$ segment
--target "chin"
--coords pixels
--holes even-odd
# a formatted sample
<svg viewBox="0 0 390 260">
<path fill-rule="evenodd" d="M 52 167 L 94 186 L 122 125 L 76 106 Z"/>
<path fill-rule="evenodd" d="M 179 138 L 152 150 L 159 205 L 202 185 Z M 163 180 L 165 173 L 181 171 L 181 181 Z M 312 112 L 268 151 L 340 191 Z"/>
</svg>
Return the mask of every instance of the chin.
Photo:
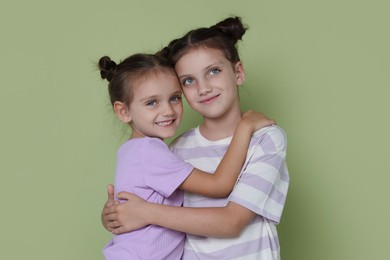
<svg viewBox="0 0 390 260">
<path fill-rule="evenodd" d="M 161 138 L 165 139 L 173 137 L 175 135 L 176 131 L 170 134 L 167 134 L 162 137 Z"/>
<path fill-rule="evenodd" d="M 226 114 L 222 113 L 221 113 L 213 111 L 207 111 L 207 113 L 202 113 L 202 116 L 206 118 L 213 119 L 217 119 L 221 118 Z"/>
</svg>

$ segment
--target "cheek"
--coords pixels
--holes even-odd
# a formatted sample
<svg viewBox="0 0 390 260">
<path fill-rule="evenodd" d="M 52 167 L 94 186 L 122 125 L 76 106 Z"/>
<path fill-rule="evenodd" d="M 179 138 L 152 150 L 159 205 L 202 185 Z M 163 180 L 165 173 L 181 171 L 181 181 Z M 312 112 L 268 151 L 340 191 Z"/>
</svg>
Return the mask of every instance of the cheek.
<svg viewBox="0 0 390 260">
<path fill-rule="evenodd" d="M 186 99 L 188 103 L 192 103 L 195 102 L 196 93 L 195 92 L 190 90 L 191 89 L 184 90 L 183 88 L 183 92 L 184 96 Z"/>
<path fill-rule="evenodd" d="M 179 103 L 174 105 L 173 108 L 174 109 L 176 113 L 181 115 L 183 112 L 183 103 L 181 102 Z"/>
</svg>

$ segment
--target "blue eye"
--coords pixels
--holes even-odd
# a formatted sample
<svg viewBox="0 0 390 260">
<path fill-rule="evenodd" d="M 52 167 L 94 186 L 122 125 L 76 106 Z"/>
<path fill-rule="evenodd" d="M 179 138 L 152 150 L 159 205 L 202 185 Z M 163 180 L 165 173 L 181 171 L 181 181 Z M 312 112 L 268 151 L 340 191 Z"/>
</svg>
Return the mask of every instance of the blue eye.
<svg viewBox="0 0 390 260">
<path fill-rule="evenodd" d="M 179 103 L 181 100 L 183 98 L 179 95 L 174 95 L 176 96 L 172 96 L 170 100 L 172 101 L 170 102 Z"/>
<path fill-rule="evenodd" d="M 213 69 L 210 69 L 209 73 L 212 75 L 218 74 L 221 70 L 220 70 L 216 68 L 211 68 Z"/>
<path fill-rule="evenodd" d="M 157 101 L 155 100 L 150 100 L 146 102 L 146 106 L 155 106 L 157 103 Z"/>
<path fill-rule="evenodd" d="M 192 84 L 194 80 L 191 78 L 186 78 L 182 81 L 182 85 L 185 86 Z"/>
</svg>

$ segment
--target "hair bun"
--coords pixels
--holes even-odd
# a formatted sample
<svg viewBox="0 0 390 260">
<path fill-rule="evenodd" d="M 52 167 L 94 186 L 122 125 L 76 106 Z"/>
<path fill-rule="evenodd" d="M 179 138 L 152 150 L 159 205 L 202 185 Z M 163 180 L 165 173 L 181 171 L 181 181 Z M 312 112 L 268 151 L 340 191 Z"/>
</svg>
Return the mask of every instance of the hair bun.
<svg viewBox="0 0 390 260">
<path fill-rule="evenodd" d="M 169 57 L 170 51 L 169 47 L 165 47 L 159 51 L 155 53 L 155 55 L 164 59 L 167 59 Z"/>
<path fill-rule="evenodd" d="M 112 61 L 110 57 L 106 56 L 103 56 L 99 61 L 99 66 L 100 72 L 102 79 L 106 79 L 110 82 L 112 80 L 114 73 L 115 69 L 117 66 L 117 64 L 113 61 Z"/>
<path fill-rule="evenodd" d="M 237 43 L 237 41 L 242 39 L 242 37 L 245 33 L 248 28 L 242 24 L 241 19 L 240 17 L 229 17 L 222 21 L 221 21 L 214 25 L 209 28 L 217 29 L 223 32 L 227 37 L 231 38 L 234 43 Z"/>
</svg>

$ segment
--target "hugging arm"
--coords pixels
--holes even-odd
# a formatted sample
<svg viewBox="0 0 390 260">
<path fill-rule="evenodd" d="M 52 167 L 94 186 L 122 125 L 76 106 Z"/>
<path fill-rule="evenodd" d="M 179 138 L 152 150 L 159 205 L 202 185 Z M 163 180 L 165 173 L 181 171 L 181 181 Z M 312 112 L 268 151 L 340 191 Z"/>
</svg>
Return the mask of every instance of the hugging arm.
<svg viewBox="0 0 390 260">
<path fill-rule="evenodd" d="M 109 216 L 112 214 L 112 221 L 109 225 L 113 234 L 119 234 L 137 229 L 150 224 L 162 226 L 171 229 L 195 235 L 218 237 L 233 237 L 238 236 L 244 227 L 254 218 L 256 214 L 248 209 L 234 202 L 229 202 L 225 207 L 203 208 L 177 207 L 151 203 L 146 202 L 135 195 L 128 193 L 119 193 L 117 197 L 127 200 L 125 204 L 118 205 L 111 208 L 106 208 L 106 215 Z"/>
<path fill-rule="evenodd" d="M 147 203 L 133 194 L 122 192 L 117 197 L 127 200 L 125 203 L 105 208 L 105 221 L 110 222 L 109 226 L 115 234 L 131 231 L 149 224 L 153 224 L 197 235 L 221 237 L 230 237 L 238 235 L 242 230 L 256 214 L 257 210 L 243 207 L 231 200 L 225 207 L 219 208 L 188 208 L 172 207 Z M 289 179 L 287 170 L 285 166 L 286 147 L 287 143 L 284 133 L 277 128 L 272 128 L 267 132 L 260 145 L 269 149 L 257 149 L 258 154 L 251 156 L 257 159 L 250 163 L 241 177 L 248 180 L 244 183 L 238 182 L 237 186 L 238 190 L 233 191 L 233 196 L 242 200 L 248 200 L 257 205 L 264 205 L 263 211 L 269 213 L 276 218 L 270 220 L 277 222 L 281 215 L 288 186 Z M 268 176 L 269 181 L 273 180 L 273 185 L 277 185 L 277 189 L 268 189 L 264 190 L 262 185 L 257 184 L 252 187 L 254 193 L 249 194 L 245 191 L 245 187 L 249 184 L 254 173 L 257 176 Z M 277 207 L 272 207 L 276 202 L 280 205 Z M 279 201 L 275 201 L 277 197 Z"/>
<path fill-rule="evenodd" d="M 188 192 L 194 193 L 210 197 L 227 197 L 233 189 L 245 160 L 252 134 L 256 131 L 263 127 L 271 125 L 275 123 L 274 121 L 267 118 L 261 113 L 253 111 L 248 111 L 243 114 L 242 118 L 235 131 L 234 135 L 227 151 L 214 173 L 213 175 L 195 168 L 179 188 Z"/>
</svg>

